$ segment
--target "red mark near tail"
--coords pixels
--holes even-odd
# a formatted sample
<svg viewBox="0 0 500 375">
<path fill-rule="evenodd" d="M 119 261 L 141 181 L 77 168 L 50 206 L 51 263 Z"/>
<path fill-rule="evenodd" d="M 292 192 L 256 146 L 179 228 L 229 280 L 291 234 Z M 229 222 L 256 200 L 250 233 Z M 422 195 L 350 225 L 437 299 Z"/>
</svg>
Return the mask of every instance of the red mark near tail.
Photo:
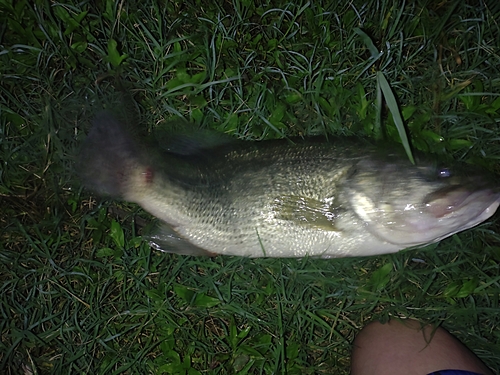
<svg viewBox="0 0 500 375">
<path fill-rule="evenodd" d="M 147 167 L 145 171 L 143 173 L 146 184 L 148 184 L 148 185 L 152 183 L 154 179 L 154 172 L 152 168 L 151 167 Z"/>
</svg>

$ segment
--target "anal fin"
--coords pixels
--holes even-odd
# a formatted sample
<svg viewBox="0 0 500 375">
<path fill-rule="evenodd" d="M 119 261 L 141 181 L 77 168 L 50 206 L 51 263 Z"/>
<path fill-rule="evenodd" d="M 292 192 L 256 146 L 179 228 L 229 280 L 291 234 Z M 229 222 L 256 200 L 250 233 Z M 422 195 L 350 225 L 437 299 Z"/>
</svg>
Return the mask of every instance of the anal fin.
<svg viewBox="0 0 500 375">
<path fill-rule="evenodd" d="M 207 256 L 212 257 L 218 255 L 194 245 L 184 238 L 166 223 L 163 222 L 155 226 L 151 233 L 142 236 L 143 238 L 149 242 L 150 246 L 157 250 L 169 253 L 173 253 L 181 255 L 202 256 Z"/>
</svg>

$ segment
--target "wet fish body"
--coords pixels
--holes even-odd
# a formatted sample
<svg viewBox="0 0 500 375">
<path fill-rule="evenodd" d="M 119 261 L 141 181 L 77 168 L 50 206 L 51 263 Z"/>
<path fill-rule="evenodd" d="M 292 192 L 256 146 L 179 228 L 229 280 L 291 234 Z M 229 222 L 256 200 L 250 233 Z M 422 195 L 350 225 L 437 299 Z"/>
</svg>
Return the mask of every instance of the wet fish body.
<svg viewBox="0 0 500 375">
<path fill-rule="evenodd" d="M 434 165 L 414 166 L 399 152 L 388 152 L 359 141 L 344 139 L 333 142 L 299 141 L 224 142 L 215 146 L 199 144 L 181 147 L 176 143 L 152 146 L 137 140 L 111 115 L 105 113 L 98 116 L 81 151 L 79 169 L 84 185 L 99 193 L 137 203 L 161 221 L 159 228 L 148 238 L 153 247 L 165 251 L 191 255 L 220 254 L 256 257 L 332 257 L 362 256 L 396 252 L 405 248 L 429 244 L 476 225 L 493 215 L 500 203 L 500 194 L 479 175 L 452 176 L 447 169 L 437 169 Z"/>
</svg>

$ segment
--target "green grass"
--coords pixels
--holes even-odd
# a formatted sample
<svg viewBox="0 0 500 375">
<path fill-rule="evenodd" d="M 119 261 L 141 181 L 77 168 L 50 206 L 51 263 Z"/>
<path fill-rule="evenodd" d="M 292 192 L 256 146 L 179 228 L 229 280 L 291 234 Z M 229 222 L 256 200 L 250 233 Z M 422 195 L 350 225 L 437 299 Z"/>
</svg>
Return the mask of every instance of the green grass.
<svg viewBox="0 0 500 375">
<path fill-rule="evenodd" d="M 157 253 L 141 241 L 139 228 L 151 218 L 134 205 L 102 200 L 81 189 L 73 171 L 74 159 L 94 114 L 101 108 L 122 106 L 125 116 L 147 131 L 179 117 L 242 139 L 254 140 L 318 134 L 355 135 L 401 141 L 397 112 L 401 112 L 414 148 L 500 171 L 500 77 L 499 6 L 495 0 L 471 6 L 460 0 L 399 2 L 389 0 L 341 2 L 259 2 L 241 1 L 211 2 L 199 0 L 156 2 L 114 1 L 62 3 L 0 0 L 0 329 L 0 372 L 5 373 L 57 373 L 134 374 L 142 373 L 213 374 L 348 374 L 351 339 L 369 320 L 410 317 L 441 324 L 468 345 L 494 370 L 500 372 L 500 242 L 498 214 L 486 223 L 423 249 L 369 258 L 329 260 L 291 259 L 194 258 Z"/>
</svg>

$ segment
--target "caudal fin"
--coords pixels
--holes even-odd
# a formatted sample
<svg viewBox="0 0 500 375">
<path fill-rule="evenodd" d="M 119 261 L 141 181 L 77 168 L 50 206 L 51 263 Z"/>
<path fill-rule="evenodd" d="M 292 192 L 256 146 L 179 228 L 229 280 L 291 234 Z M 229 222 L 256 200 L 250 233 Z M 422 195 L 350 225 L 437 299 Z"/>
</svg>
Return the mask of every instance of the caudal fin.
<svg viewBox="0 0 500 375">
<path fill-rule="evenodd" d="M 139 146 L 137 143 L 127 131 L 124 125 L 109 113 L 103 112 L 96 116 L 93 122 L 93 126 L 87 138 L 84 142 L 78 158 L 77 171 L 84 185 L 88 188 L 100 194 L 115 197 L 122 197 L 127 186 L 126 181 L 130 170 L 135 163 L 140 153 Z"/>
</svg>

